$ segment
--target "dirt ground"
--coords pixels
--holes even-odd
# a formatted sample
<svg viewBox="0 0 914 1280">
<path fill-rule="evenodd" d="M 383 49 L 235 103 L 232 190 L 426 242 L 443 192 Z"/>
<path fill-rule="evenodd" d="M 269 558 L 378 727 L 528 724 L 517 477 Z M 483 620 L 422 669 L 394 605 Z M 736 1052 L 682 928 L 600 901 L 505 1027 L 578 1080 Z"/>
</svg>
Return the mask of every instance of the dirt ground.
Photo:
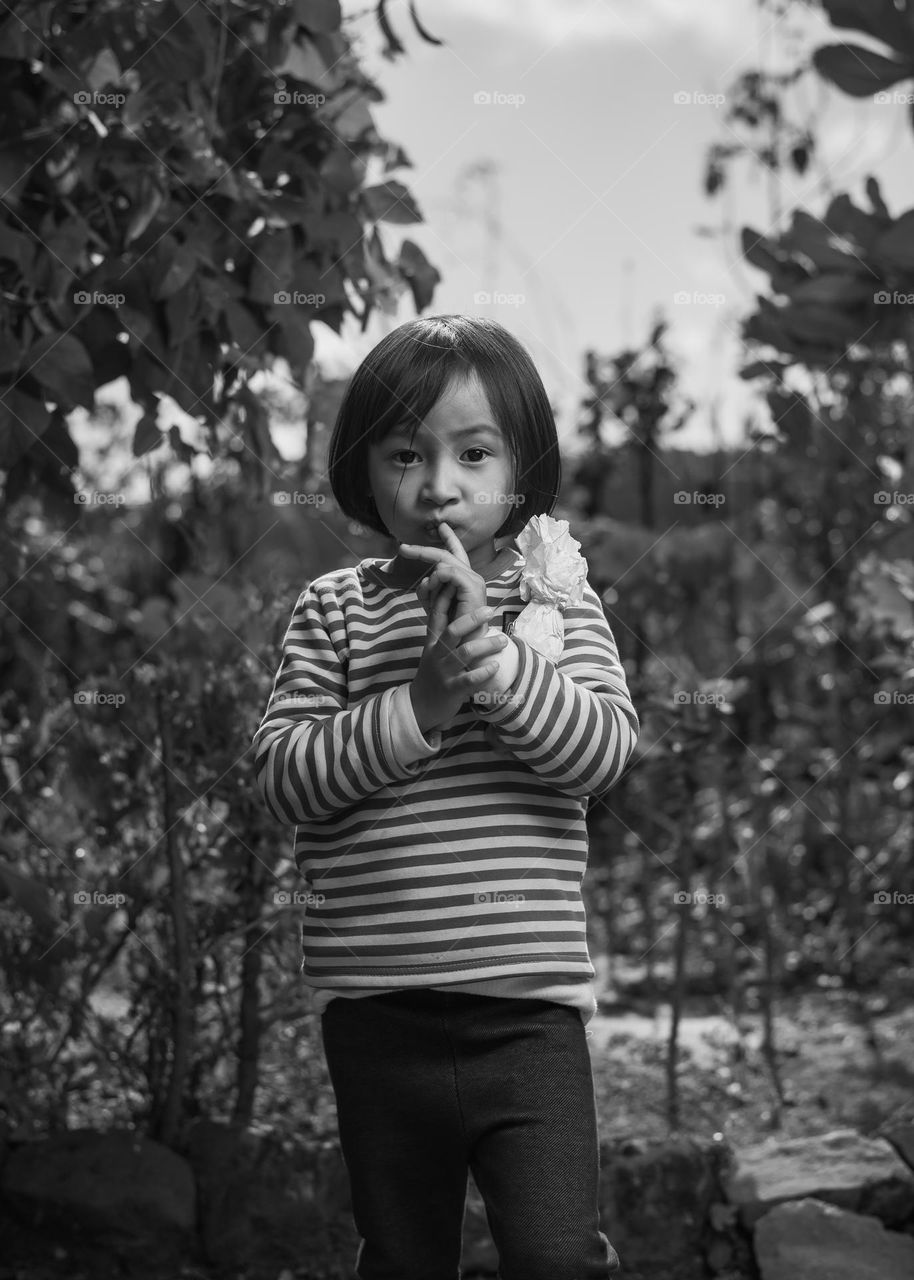
<svg viewBox="0 0 914 1280">
<path fill-rule="evenodd" d="M 737 1029 L 714 1000 L 690 1001 L 680 1035 L 679 1090 L 680 1132 L 704 1138 L 719 1132 L 733 1147 L 754 1144 L 775 1133 L 796 1138 L 850 1126 L 871 1137 L 897 1122 L 914 1120 L 914 973 L 893 977 L 881 992 L 853 999 L 846 991 L 825 986 L 779 1000 L 774 1024 L 783 1101 L 779 1101 L 773 1078 L 761 1049 L 761 1017 L 749 1014 Z M 669 1133 L 665 1068 L 668 1009 L 620 997 L 616 1005 L 606 1004 L 588 1026 L 601 1138 L 664 1139 Z M 107 1280 L 128 1275 L 140 1280 L 140 1272 L 119 1270 L 109 1259 L 65 1253 L 50 1238 L 28 1244 L 5 1230 L 0 1233 L 0 1280 Z M 189 1266 L 164 1273 L 145 1271 L 141 1280 L 208 1280 L 217 1273 Z M 288 1271 L 256 1280 L 297 1280 L 305 1274 Z M 239 1273 L 236 1280 L 254 1280 Z"/>
</svg>

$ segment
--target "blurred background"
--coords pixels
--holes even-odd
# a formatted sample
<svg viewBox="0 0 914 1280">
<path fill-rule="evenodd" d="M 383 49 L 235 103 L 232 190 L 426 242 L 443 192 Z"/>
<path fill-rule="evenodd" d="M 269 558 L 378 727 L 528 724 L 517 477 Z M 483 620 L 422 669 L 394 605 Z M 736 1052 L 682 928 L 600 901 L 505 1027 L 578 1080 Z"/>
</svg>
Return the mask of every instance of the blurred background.
<svg viewBox="0 0 914 1280">
<path fill-rule="evenodd" d="M 349 374 L 381 336 L 418 314 L 467 313 L 497 318 L 532 351 L 554 406 L 564 460 L 558 517 L 570 521 L 619 646 L 643 728 L 635 759 L 617 788 L 590 806 L 591 857 L 585 890 L 609 1064 L 657 1084 L 607 1123 L 736 1135 L 850 1122 L 873 1133 L 912 1096 L 898 1048 L 910 1028 L 914 766 L 914 451 L 911 430 L 911 344 L 914 337 L 914 15 L 901 0 L 576 0 L 527 3 L 181 0 L 52 5 L 22 0 L 0 15 L 3 145 L 0 151 L 0 604 L 0 964 L 0 1121 L 11 1143 L 74 1128 L 132 1127 L 179 1151 L 191 1125 L 213 1118 L 321 1140 L 334 1131 L 333 1102 L 300 978 L 290 832 L 268 818 L 254 791 L 249 746 L 267 701 L 293 603 L 313 576 L 395 549 L 339 512 L 326 479 L 327 442 Z M 783 1059 L 799 1028 L 836 1029 L 833 1050 L 785 1083 Z M 713 1061 L 689 1056 L 688 1019 L 710 1019 L 723 1047 Z M 820 1072 L 845 1070 L 851 1037 L 856 1074 L 820 1103 Z"/>
</svg>

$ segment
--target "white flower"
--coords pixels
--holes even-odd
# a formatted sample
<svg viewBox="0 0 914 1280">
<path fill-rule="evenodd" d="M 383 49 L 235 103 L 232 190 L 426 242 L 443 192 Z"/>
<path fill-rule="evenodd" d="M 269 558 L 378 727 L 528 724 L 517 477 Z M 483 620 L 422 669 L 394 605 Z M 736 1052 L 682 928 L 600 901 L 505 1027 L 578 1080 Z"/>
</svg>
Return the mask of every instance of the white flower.
<svg viewBox="0 0 914 1280">
<path fill-rule="evenodd" d="M 580 543 L 570 536 L 568 520 L 557 520 L 547 515 L 533 516 L 516 539 L 520 554 L 516 563 L 522 567 L 520 592 L 523 599 L 530 602 L 516 620 L 513 632 L 553 662 L 558 662 L 564 644 L 564 624 L 562 614 L 569 604 L 581 604 L 587 576 L 587 561 L 580 553 Z"/>
</svg>

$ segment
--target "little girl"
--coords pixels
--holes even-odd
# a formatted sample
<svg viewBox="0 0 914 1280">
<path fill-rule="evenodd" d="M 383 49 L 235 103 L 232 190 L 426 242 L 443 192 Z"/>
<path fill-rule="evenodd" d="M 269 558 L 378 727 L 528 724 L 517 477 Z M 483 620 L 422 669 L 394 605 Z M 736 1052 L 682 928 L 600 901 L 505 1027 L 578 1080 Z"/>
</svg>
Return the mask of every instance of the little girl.
<svg viewBox="0 0 914 1280">
<path fill-rule="evenodd" d="M 330 447 L 328 477 L 344 513 L 400 544 L 393 560 L 370 559 L 314 578 L 295 604 L 269 704 L 254 740 L 256 779 L 268 810 L 295 830 L 294 853 L 308 890 L 302 934 L 304 975 L 314 990 L 360 1243 L 355 1270 L 361 1280 L 458 1280 L 468 1173 L 472 1169 L 499 1255 L 501 1280 L 602 1280 L 620 1265 L 598 1222 L 599 1151 L 591 1066 L 584 1027 L 596 1010 L 581 888 L 587 858 L 586 803 L 618 782 L 640 731 L 615 642 L 596 592 L 585 581 L 582 602 L 564 609 L 564 649 L 555 665 L 524 639 L 504 633 L 523 607 L 517 549 L 510 542 L 533 516 L 548 515 L 557 500 L 561 468 L 554 420 L 542 381 L 522 344 L 493 321 L 454 315 L 418 319 L 387 334 L 357 369 L 342 401 Z"/>
</svg>

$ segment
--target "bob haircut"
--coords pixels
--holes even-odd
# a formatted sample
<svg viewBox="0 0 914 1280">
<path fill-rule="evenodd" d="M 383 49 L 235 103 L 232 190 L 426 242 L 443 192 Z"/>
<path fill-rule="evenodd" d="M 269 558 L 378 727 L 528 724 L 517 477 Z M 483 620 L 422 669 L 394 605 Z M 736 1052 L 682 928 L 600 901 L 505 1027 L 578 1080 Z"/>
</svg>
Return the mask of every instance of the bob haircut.
<svg viewBox="0 0 914 1280">
<path fill-rule="evenodd" d="M 561 464 L 554 418 L 542 380 L 528 352 L 515 337 L 495 321 L 456 314 L 420 318 L 406 323 L 389 333 L 370 351 L 354 373 L 341 402 L 328 451 L 329 482 L 338 505 L 347 516 L 388 537 L 392 536 L 379 516 L 369 485 L 368 446 L 381 443 L 394 426 L 411 423 L 414 432 L 453 379 L 477 374 L 514 463 L 513 491 L 524 500 L 509 504 L 509 515 L 495 537 L 514 537 L 533 515 L 550 514 L 557 500 L 561 478 Z"/>
</svg>

